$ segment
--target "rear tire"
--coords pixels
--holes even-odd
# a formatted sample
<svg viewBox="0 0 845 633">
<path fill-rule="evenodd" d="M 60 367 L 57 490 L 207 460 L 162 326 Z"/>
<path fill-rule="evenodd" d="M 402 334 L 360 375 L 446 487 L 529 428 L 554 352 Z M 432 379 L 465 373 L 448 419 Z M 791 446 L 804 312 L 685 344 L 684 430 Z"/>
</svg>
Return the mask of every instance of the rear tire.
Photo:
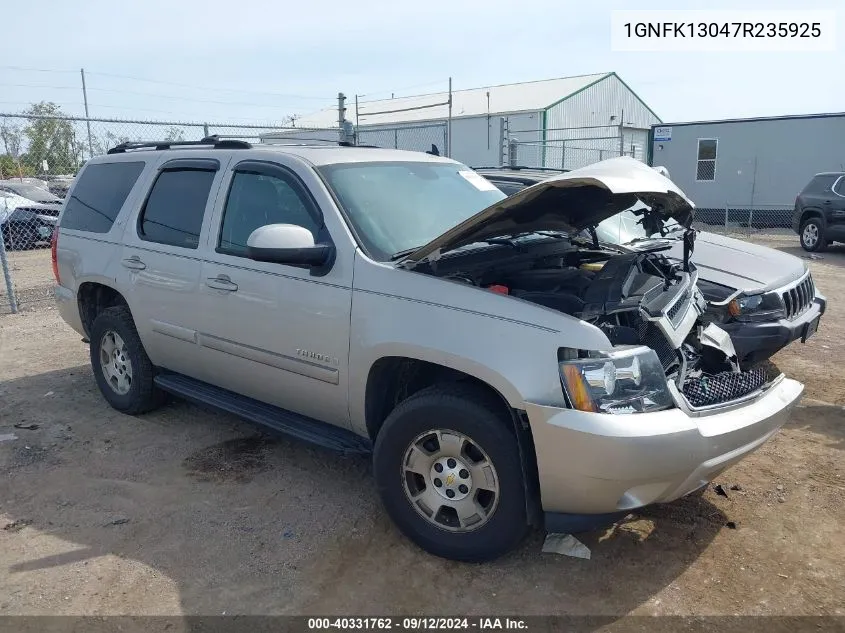
<svg viewBox="0 0 845 633">
<path fill-rule="evenodd" d="M 495 559 L 516 547 L 527 533 L 526 495 L 520 452 L 511 419 L 503 403 L 494 396 L 471 385 L 434 385 L 409 397 L 391 412 L 377 436 L 374 449 L 374 474 L 380 495 L 389 515 L 405 535 L 429 553 L 453 560 L 479 562 Z"/>
<path fill-rule="evenodd" d="M 121 412 L 133 415 L 153 410 L 163 403 L 164 395 L 154 384 L 154 368 L 142 345 L 131 314 L 126 305 L 108 307 L 97 315 L 91 328 L 90 343 L 90 357 L 95 378 L 102 394 L 112 407 Z"/>
<path fill-rule="evenodd" d="M 824 235 L 824 228 L 821 219 L 816 217 L 811 217 L 804 222 L 801 226 L 800 233 L 800 240 L 802 248 L 806 251 L 811 252 L 819 252 L 826 249 L 828 242 Z"/>
</svg>

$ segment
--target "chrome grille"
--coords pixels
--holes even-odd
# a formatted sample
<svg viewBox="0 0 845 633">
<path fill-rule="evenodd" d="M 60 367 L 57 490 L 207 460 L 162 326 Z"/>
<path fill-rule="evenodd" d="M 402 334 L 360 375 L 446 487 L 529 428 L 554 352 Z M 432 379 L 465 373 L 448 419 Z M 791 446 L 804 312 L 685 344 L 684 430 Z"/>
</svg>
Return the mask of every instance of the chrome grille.
<svg viewBox="0 0 845 633">
<path fill-rule="evenodd" d="M 782 293 L 782 297 L 788 319 L 794 319 L 804 312 L 812 303 L 815 295 L 815 289 L 811 275 L 808 274 L 800 283 L 787 290 Z"/>
<path fill-rule="evenodd" d="M 691 293 L 688 289 L 677 300 L 666 313 L 668 318 L 674 326 L 678 325 L 676 318 L 680 315 L 685 314 L 685 311 L 681 310 L 688 305 Z"/>
</svg>

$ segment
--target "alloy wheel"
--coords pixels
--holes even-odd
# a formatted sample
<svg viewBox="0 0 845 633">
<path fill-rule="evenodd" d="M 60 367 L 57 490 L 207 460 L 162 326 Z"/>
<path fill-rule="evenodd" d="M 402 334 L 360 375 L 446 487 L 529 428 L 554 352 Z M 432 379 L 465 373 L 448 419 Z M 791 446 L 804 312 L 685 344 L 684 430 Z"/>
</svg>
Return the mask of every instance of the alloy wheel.
<svg viewBox="0 0 845 633">
<path fill-rule="evenodd" d="M 486 452 L 467 435 L 453 430 L 429 430 L 420 435 L 410 443 L 403 458 L 401 475 L 406 496 L 417 512 L 427 520 L 439 528 L 454 532 L 467 532 L 476 530 L 488 522 L 495 511 L 499 501 L 500 487 L 495 467 Z"/>
</svg>

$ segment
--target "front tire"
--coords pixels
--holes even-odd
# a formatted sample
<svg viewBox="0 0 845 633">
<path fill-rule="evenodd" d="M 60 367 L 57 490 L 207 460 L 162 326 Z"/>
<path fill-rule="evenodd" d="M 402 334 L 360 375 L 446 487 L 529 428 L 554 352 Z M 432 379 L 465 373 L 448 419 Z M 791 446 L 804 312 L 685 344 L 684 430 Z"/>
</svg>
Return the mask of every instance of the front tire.
<svg viewBox="0 0 845 633">
<path fill-rule="evenodd" d="M 804 250 L 810 252 L 817 252 L 825 250 L 828 243 L 824 235 L 824 229 L 823 224 L 820 218 L 813 217 L 806 220 L 801 226 L 800 239 L 801 245 Z"/>
<path fill-rule="evenodd" d="M 91 328 L 90 343 L 90 357 L 95 378 L 102 394 L 112 407 L 121 412 L 133 415 L 143 413 L 158 407 L 163 401 L 163 393 L 154 386 L 154 368 L 143 347 L 129 309 L 125 306 L 114 306 L 104 310 L 97 315 Z"/>
<path fill-rule="evenodd" d="M 525 490 L 520 453 L 510 417 L 502 402 L 473 385 L 434 385 L 415 394 L 394 408 L 378 434 L 374 449 L 374 474 L 380 495 L 388 513 L 403 533 L 423 549 L 435 555 L 459 561 L 478 562 L 495 559 L 517 546 L 528 530 Z"/>
</svg>

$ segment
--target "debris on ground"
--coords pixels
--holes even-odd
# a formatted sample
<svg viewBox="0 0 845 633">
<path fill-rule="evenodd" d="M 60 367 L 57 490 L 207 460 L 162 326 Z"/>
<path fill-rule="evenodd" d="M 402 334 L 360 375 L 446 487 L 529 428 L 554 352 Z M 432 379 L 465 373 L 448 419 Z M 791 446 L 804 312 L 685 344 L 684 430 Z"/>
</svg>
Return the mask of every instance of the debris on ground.
<svg viewBox="0 0 845 633">
<path fill-rule="evenodd" d="M 742 488 L 740 484 L 734 484 L 730 486 L 730 490 L 737 491 L 742 491 Z"/>
<path fill-rule="evenodd" d="M 32 524 L 32 520 L 26 519 L 19 519 L 6 524 L 3 528 L 5 531 L 16 532 L 22 530 L 23 528 Z"/>
<path fill-rule="evenodd" d="M 0 434 L 0 442 L 11 441 L 19 439 L 16 435 L 12 434 Z"/>
<path fill-rule="evenodd" d="M 124 517 L 120 517 L 112 520 L 105 524 L 105 526 L 113 526 L 125 524 L 129 522 L 129 518 Z"/>
<path fill-rule="evenodd" d="M 717 484 L 714 488 L 715 492 L 719 495 L 728 498 L 728 496 L 727 492 L 721 484 Z"/>
<path fill-rule="evenodd" d="M 45 396 L 43 397 L 48 397 L 54 395 L 54 393 L 53 391 L 49 391 L 43 395 Z"/>
<path fill-rule="evenodd" d="M 789 578 L 789 576 L 788 575 L 779 573 L 778 576 L 782 578 Z"/>
<path fill-rule="evenodd" d="M 727 521 L 725 525 L 726 525 L 727 528 L 732 529 L 737 529 L 737 525 L 736 522 L 732 521 Z"/>
<path fill-rule="evenodd" d="M 784 486 L 779 484 L 779 485 L 776 486 L 776 490 L 779 492 L 783 492 L 784 488 Z"/>
<path fill-rule="evenodd" d="M 590 549 L 570 534 L 548 533 L 541 551 L 544 553 L 554 553 L 577 558 L 590 559 L 591 555 Z"/>
<path fill-rule="evenodd" d="M 24 430 L 36 430 L 40 428 L 38 424 L 32 423 L 18 423 L 14 424 L 14 428 Z"/>
</svg>

